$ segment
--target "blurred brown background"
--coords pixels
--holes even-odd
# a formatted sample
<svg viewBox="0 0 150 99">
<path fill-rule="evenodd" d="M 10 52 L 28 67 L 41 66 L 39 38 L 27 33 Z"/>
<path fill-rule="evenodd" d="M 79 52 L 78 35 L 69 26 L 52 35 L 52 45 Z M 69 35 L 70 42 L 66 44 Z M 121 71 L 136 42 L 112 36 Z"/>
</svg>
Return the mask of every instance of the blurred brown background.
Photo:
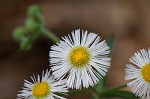
<svg viewBox="0 0 150 99">
<path fill-rule="evenodd" d="M 22 85 L 24 79 L 30 79 L 29 77 L 33 74 L 41 73 L 43 69 L 49 68 L 48 55 L 50 46 L 54 43 L 45 37 L 41 37 L 35 44 L 31 50 L 27 52 L 22 52 L 18 50 L 19 48 L 18 43 L 15 42 L 12 37 L 12 32 L 14 29 L 16 27 L 24 24 L 26 17 L 26 11 L 29 6 L 33 4 L 39 4 L 42 9 L 47 23 L 47 27 L 53 32 L 57 34 L 60 37 L 69 33 L 73 30 L 78 28 L 86 30 L 97 33 L 104 39 L 108 39 L 109 35 L 113 33 L 115 36 L 115 42 L 113 50 L 112 68 L 109 70 L 108 79 L 108 86 L 114 86 L 125 83 L 124 76 L 124 70 L 125 66 L 128 62 L 128 58 L 136 51 L 142 48 L 149 48 L 150 42 L 150 0 L 27 0 L 0 0 L 0 61 L 0 99 L 15 99 L 18 90 L 21 90 Z M 90 94 L 86 93 L 87 94 L 82 94 L 74 96 L 69 97 L 68 99 L 80 99 L 82 98 L 91 99 Z"/>
</svg>

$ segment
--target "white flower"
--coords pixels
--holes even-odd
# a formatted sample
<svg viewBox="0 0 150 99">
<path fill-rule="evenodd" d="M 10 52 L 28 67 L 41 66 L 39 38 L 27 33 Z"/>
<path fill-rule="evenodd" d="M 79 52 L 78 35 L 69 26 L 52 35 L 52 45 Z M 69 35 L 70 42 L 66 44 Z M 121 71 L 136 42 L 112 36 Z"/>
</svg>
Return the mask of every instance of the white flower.
<svg viewBox="0 0 150 99">
<path fill-rule="evenodd" d="M 63 37 L 61 41 L 55 45 L 52 46 L 50 52 L 50 62 L 52 66 L 52 68 L 51 68 L 55 77 L 59 79 L 67 78 L 66 79 L 66 83 L 68 87 L 69 88 L 73 88 L 80 89 L 81 87 L 88 88 L 89 86 L 93 86 L 98 83 L 100 78 L 102 78 L 102 76 L 105 76 L 107 71 L 110 66 L 110 60 L 109 56 L 110 52 L 110 48 L 107 45 L 105 41 L 101 41 L 101 39 L 97 34 L 93 33 L 89 33 L 86 31 L 82 31 L 80 34 L 80 29 L 78 30 L 76 30 L 71 33 L 71 37 L 70 35 Z"/>
<path fill-rule="evenodd" d="M 132 57 L 128 60 L 132 63 L 125 66 L 127 66 L 126 70 L 125 68 L 126 74 L 125 79 L 128 80 L 132 80 L 127 84 L 130 88 L 131 86 L 131 91 L 137 95 L 138 96 L 144 99 L 146 99 L 144 98 L 150 99 L 150 49 L 147 50 L 143 49 L 139 51 L 132 56 L 130 56 Z"/>
<path fill-rule="evenodd" d="M 50 75 L 50 71 L 47 70 L 44 74 L 44 71 L 43 71 L 41 80 L 39 75 L 38 75 L 36 80 L 35 76 L 31 77 L 31 78 L 33 82 L 34 83 L 28 82 L 30 81 L 25 80 L 24 84 L 23 89 L 22 91 L 18 91 L 21 93 L 17 94 L 17 99 L 67 99 L 65 98 L 57 95 L 54 93 L 59 93 L 64 94 L 62 93 L 67 92 L 66 86 L 64 80 L 56 81 L 58 80 L 54 79 L 53 75 Z"/>
</svg>

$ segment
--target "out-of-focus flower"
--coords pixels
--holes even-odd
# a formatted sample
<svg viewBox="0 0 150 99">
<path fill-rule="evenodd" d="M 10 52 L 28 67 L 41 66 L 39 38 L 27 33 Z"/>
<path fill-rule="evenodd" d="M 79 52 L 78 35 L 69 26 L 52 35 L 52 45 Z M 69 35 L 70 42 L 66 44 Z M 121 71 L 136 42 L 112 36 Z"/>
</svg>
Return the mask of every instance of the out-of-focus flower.
<svg viewBox="0 0 150 99">
<path fill-rule="evenodd" d="M 44 74 L 44 71 L 43 71 L 41 80 L 39 74 L 36 80 L 36 77 L 34 76 L 30 78 L 33 80 L 33 83 L 30 82 L 26 80 L 25 81 L 23 88 L 23 90 L 22 91 L 18 91 L 21 93 L 17 94 L 17 99 L 66 99 L 66 98 L 56 95 L 56 93 L 62 94 L 66 92 L 67 92 L 67 90 L 64 80 L 60 80 L 58 81 L 52 76 L 54 75 L 50 75 L 50 71 L 47 70 Z"/>
<path fill-rule="evenodd" d="M 144 98 L 150 99 L 150 49 L 147 50 L 143 49 L 133 54 L 129 60 L 131 63 L 127 65 L 126 66 L 126 70 L 125 68 L 126 74 L 125 79 L 128 80 L 132 80 L 127 84 L 130 88 L 131 86 L 131 91 L 137 95 L 138 96 L 144 99 L 146 99 Z"/>
</svg>

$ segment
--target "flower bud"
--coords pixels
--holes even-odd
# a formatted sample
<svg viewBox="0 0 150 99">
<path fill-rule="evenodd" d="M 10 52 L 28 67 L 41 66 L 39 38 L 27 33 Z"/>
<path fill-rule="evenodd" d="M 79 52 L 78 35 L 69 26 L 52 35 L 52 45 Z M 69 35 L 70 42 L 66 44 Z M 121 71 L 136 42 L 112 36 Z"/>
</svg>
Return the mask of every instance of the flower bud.
<svg viewBox="0 0 150 99">
<path fill-rule="evenodd" d="M 40 7 L 36 5 L 33 5 L 29 7 L 28 13 L 29 17 L 34 18 L 39 15 L 37 14 L 40 14 L 41 12 L 41 11 Z"/>
<path fill-rule="evenodd" d="M 21 40 L 27 37 L 25 36 L 27 32 L 25 28 L 23 27 L 19 27 L 15 29 L 13 33 L 13 36 L 16 41 L 23 41 Z"/>
<path fill-rule="evenodd" d="M 40 27 L 40 25 L 36 22 L 34 22 L 36 21 L 32 19 L 28 19 L 25 24 L 27 29 L 31 32 L 34 32 L 32 33 L 39 31 Z"/>
</svg>

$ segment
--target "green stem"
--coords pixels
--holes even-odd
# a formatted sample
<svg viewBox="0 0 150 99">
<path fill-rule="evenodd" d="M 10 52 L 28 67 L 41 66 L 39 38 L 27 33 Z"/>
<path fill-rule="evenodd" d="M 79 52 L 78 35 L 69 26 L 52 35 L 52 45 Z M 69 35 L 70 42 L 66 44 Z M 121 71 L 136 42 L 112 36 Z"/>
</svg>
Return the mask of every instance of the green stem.
<svg viewBox="0 0 150 99">
<path fill-rule="evenodd" d="M 100 92 L 99 92 L 94 88 L 93 87 L 91 91 L 93 95 L 96 95 L 101 98 L 101 97 L 105 97 L 109 95 L 111 93 L 117 91 L 115 90 L 119 90 L 128 86 L 125 84 L 123 85 L 122 85 L 112 88 L 107 88 L 109 89 L 105 88 Z"/>
<path fill-rule="evenodd" d="M 60 41 L 60 40 L 55 34 L 44 28 L 43 29 L 42 27 L 41 32 L 51 40 L 56 43 Z"/>
<path fill-rule="evenodd" d="M 85 88 L 84 88 L 80 90 L 72 90 L 66 93 L 69 95 L 74 95 L 85 92 L 89 91 L 93 88 L 91 87 L 87 88 L 89 89 Z"/>
<path fill-rule="evenodd" d="M 123 88 L 127 87 L 127 84 L 123 84 L 125 85 L 121 85 L 113 88 L 105 89 L 105 90 L 101 92 L 99 96 L 101 97 L 105 97 L 106 96 L 110 93 L 115 92 L 117 90 L 119 90 Z"/>
<path fill-rule="evenodd" d="M 110 89 L 108 89 L 108 91 L 112 91 L 120 89 L 127 87 L 127 84 L 123 84 L 125 85 L 121 85 Z"/>
</svg>

